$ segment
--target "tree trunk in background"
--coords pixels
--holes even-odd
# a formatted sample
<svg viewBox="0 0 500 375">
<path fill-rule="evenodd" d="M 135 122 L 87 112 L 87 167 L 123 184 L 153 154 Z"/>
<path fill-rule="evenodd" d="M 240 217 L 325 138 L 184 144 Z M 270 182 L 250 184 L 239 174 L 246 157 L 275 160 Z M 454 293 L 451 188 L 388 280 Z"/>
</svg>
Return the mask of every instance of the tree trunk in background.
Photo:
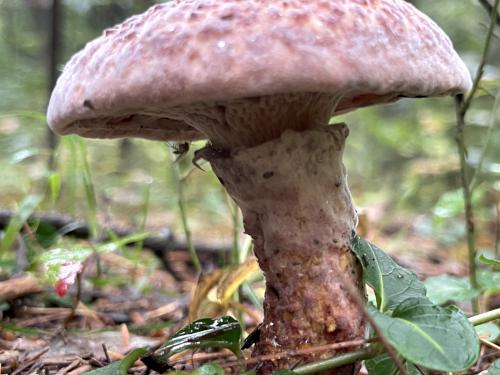
<svg viewBox="0 0 500 375">
<path fill-rule="evenodd" d="M 61 0 L 53 0 L 50 15 L 50 32 L 48 44 L 49 55 L 48 74 L 48 97 L 49 97 L 56 83 L 59 73 L 57 68 L 60 61 L 61 55 Z M 47 143 L 50 153 L 49 161 L 48 164 L 49 170 L 54 170 L 56 162 L 54 153 L 58 143 L 58 139 L 55 133 L 54 134 L 50 128 L 47 128 Z"/>
</svg>

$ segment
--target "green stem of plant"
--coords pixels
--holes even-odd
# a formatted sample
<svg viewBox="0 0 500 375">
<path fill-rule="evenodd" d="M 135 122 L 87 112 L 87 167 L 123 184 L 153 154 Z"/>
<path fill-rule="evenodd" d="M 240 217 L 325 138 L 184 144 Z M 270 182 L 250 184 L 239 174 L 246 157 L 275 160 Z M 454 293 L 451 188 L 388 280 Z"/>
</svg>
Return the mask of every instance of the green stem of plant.
<svg viewBox="0 0 500 375">
<path fill-rule="evenodd" d="M 493 310 L 477 315 L 473 316 L 469 318 L 470 323 L 474 325 L 475 326 L 487 323 L 496 320 L 500 319 L 500 308 L 498 309 Z"/>
<path fill-rule="evenodd" d="M 472 205 L 472 197 L 470 181 L 467 176 L 466 149 L 464 132 L 465 126 L 465 117 L 470 106 L 479 87 L 480 82 L 484 73 L 484 69 L 489 53 L 497 16 L 500 0 L 495 0 L 491 13 L 490 23 L 482 54 L 473 83 L 473 86 L 465 101 L 463 95 L 456 95 L 457 128 L 456 139 L 460 161 L 461 180 L 465 205 L 466 228 L 469 258 L 469 274 L 471 286 L 475 289 L 478 289 L 478 285 L 476 269 L 476 249 L 475 238 L 474 217 Z M 471 300 L 473 310 L 476 314 L 480 311 L 480 307 L 478 297 Z"/>
<path fill-rule="evenodd" d="M 470 189 L 472 193 L 479 185 L 479 177 L 485 161 L 491 147 L 495 140 L 494 133 L 496 123 L 497 113 L 498 108 L 500 104 L 500 90 L 495 97 L 494 104 L 490 115 L 491 117 L 487 133 L 486 134 L 486 140 L 480 155 L 480 158 L 476 168 L 473 172 L 470 181 Z"/>
<path fill-rule="evenodd" d="M 331 358 L 313 363 L 307 364 L 293 369 L 293 372 L 297 374 L 314 374 L 318 373 L 322 371 L 328 370 L 350 364 L 360 361 L 372 358 L 378 354 L 382 352 L 382 347 L 377 345 L 373 345 L 366 349 L 356 351 L 344 354 Z"/>
<path fill-rule="evenodd" d="M 323 371 L 328 370 L 361 361 L 373 358 L 384 351 L 383 347 L 379 344 L 373 344 L 367 348 L 333 357 L 328 359 L 308 364 L 295 368 L 293 371 L 298 374 L 312 374 Z M 500 309 L 496 309 L 491 311 L 470 317 L 469 322 L 475 326 L 487 323 L 495 320 L 500 319 Z"/>
<path fill-rule="evenodd" d="M 469 276 L 471 287 L 477 290 L 479 286 L 477 278 L 476 260 L 477 254 L 475 240 L 475 236 L 474 215 L 472 205 L 472 201 L 469 181 L 467 175 L 466 150 L 464 133 L 465 123 L 465 112 L 463 112 L 465 104 L 463 95 L 456 95 L 457 124 L 456 139 L 460 163 L 460 176 L 464 200 L 466 224 L 466 228 L 468 252 Z M 472 298 L 472 309 L 475 314 L 479 313 L 480 310 L 478 298 Z"/>
<path fill-rule="evenodd" d="M 202 270 L 201 263 L 193 243 L 191 231 L 188 223 L 186 207 L 184 189 L 184 179 L 182 176 L 178 162 L 176 161 L 176 157 L 170 149 L 172 171 L 172 175 L 174 179 L 176 185 L 178 197 L 178 201 L 177 201 L 181 217 L 183 229 L 185 235 L 188 248 L 194 267 L 197 273 L 200 273 Z"/>
<path fill-rule="evenodd" d="M 241 231 L 240 225 L 241 221 L 240 219 L 239 210 L 236 204 L 232 200 L 232 198 L 225 192 L 227 205 L 230 211 L 231 216 L 232 220 L 232 245 L 231 264 L 236 265 L 240 264 L 244 259 L 241 258 L 241 254 L 239 240 L 240 235 Z"/>
<path fill-rule="evenodd" d="M 496 22 L 500 0 L 496 0 L 492 8 L 491 7 L 490 18 L 490 22 L 481 57 L 476 73 L 473 83 L 473 86 L 469 94 L 463 104 L 462 110 L 464 115 L 464 117 L 470 106 L 479 87 L 480 82 L 484 73 L 484 69 L 488 55 L 490 50 L 491 42 L 494 32 Z"/>
</svg>

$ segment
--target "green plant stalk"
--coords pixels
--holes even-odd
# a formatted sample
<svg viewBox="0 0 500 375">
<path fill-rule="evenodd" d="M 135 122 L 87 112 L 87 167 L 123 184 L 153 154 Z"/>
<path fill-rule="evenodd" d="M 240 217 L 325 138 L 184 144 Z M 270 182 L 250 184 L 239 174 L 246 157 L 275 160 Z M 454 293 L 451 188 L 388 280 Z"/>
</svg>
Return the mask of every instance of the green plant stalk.
<svg viewBox="0 0 500 375">
<path fill-rule="evenodd" d="M 468 249 L 469 278 L 472 289 L 479 290 L 479 285 L 477 275 L 476 259 L 477 253 L 475 239 L 475 235 L 474 214 L 472 206 L 472 196 L 469 182 L 467 174 L 466 151 L 464 132 L 465 124 L 465 112 L 463 112 L 465 104 L 463 95 L 456 95 L 457 125 L 456 140 L 460 163 L 460 176 L 464 200 L 465 215 L 466 221 L 466 229 Z M 475 314 L 479 313 L 480 309 L 478 297 L 472 299 L 472 307 Z"/>
<path fill-rule="evenodd" d="M 469 322 L 475 326 L 487 323 L 496 320 L 500 319 L 500 308 L 498 309 L 493 310 L 477 315 L 473 316 L 469 318 Z"/>
<path fill-rule="evenodd" d="M 383 347 L 379 344 L 373 344 L 367 348 L 333 357 L 328 359 L 304 365 L 293 369 L 294 373 L 301 374 L 313 374 L 322 371 L 324 371 L 361 361 L 373 358 L 383 352 Z M 500 309 L 496 309 L 491 311 L 470 317 L 469 322 L 475 326 L 487 323 L 495 320 L 500 319 Z"/>
<path fill-rule="evenodd" d="M 490 22 L 487 34 L 485 41 L 483 50 L 473 83 L 473 87 L 465 100 L 461 109 L 464 117 L 470 106 L 479 87 L 480 82 L 484 73 L 484 67 L 485 67 L 487 58 L 489 54 L 491 43 L 492 38 L 494 34 L 495 24 L 496 24 L 499 5 L 500 1 L 496 0 L 490 12 Z"/>
<path fill-rule="evenodd" d="M 97 239 L 99 234 L 99 228 L 97 216 L 97 199 L 93 182 L 90 166 L 88 160 L 88 155 L 85 141 L 81 138 L 74 138 L 78 141 L 77 144 L 79 148 L 81 161 L 81 170 L 83 170 L 83 180 L 86 197 L 87 206 L 88 212 L 88 218 L 91 235 L 91 239 Z"/>
<path fill-rule="evenodd" d="M 498 200 L 495 202 L 496 222 L 496 232 L 495 251 L 495 258 L 498 259 L 500 258 L 500 203 Z"/>
<path fill-rule="evenodd" d="M 373 345 L 367 349 L 360 350 L 344 354 L 331 358 L 313 363 L 307 364 L 293 369 L 293 372 L 297 374 L 313 374 L 350 364 L 360 361 L 372 358 L 381 353 L 382 351 L 382 347 L 377 345 Z"/>
<path fill-rule="evenodd" d="M 464 135 L 465 123 L 465 117 L 470 106 L 479 87 L 480 82 L 484 73 L 484 69 L 489 52 L 496 22 L 498 9 L 500 0 L 495 0 L 491 13 L 491 17 L 489 27 L 479 65 L 473 82 L 473 86 L 468 96 L 464 99 L 463 95 L 456 95 L 457 126 L 456 139 L 460 161 L 461 180 L 464 198 L 467 240 L 469 256 L 469 274 L 471 286 L 475 289 L 478 289 L 477 271 L 476 264 L 476 247 L 475 238 L 474 217 L 472 205 L 472 198 L 471 185 L 467 175 L 466 152 L 467 154 Z M 480 309 L 478 298 L 472 299 L 472 306 L 474 313 L 478 313 Z"/>
<path fill-rule="evenodd" d="M 191 230 L 190 230 L 187 217 L 186 203 L 184 191 L 184 184 L 185 180 L 182 176 L 178 162 L 176 160 L 176 156 L 170 148 L 169 150 L 171 157 L 171 163 L 172 175 L 174 179 L 176 185 L 178 197 L 177 201 L 181 217 L 183 229 L 185 235 L 188 248 L 194 267 L 197 273 L 200 273 L 202 270 L 201 263 L 193 243 Z"/>
<path fill-rule="evenodd" d="M 150 200 L 151 187 L 151 183 L 147 183 L 146 186 L 144 193 L 144 196 L 142 208 L 142 213 L 141 211 L 142 216 L 141 221 L 139 226 L 140 230 L 140 232 L 144 232 L 145 230 L 149 212 Z M 139 240 L 135 248 L 137 249 L 139 253 L 142 249 L 144 240 Z"/>
<path fill-rule="evenodd" d="M 226 203 L 230 213 L 232 221 L 232 249 L 230 263 L 232 266 L 240 264 L 244 259 L 241 255 L 241 250 L 239 241 L 239 237 L 241 232 L 241 221 L 239 211 L 239 209 L 227 192 L 224 191 Z"/>
<path fill-rule="evenodd" d="M 496 116 L 498 108 L 500 104 L 500 90 L 495 97 L 494 104 L 491 113 L 491 117 L 487 133 L 486 134 L 486 141 L 483 147 L 478 164 L 475 170 L 472 174 L 470 181 L 470 189 L 472 193 L 479 185 L 479 176 L 483 167 L 485 161 L 492 144 L 494 143 L 494 132 L 496 123 Z"/>
</svg>

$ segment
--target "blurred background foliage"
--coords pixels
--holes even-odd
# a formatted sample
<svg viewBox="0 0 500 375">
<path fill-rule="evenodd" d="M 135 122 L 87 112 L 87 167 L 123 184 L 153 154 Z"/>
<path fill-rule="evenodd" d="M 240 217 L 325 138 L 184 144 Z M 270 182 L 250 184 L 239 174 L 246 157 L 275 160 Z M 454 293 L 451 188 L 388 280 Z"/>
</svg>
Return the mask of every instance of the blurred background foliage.
<svg viewBox="0 0 500 375">
<path fill-rule="evenodd" d="M 56 67 L 59 72 L 66 60 L 104 29 L 148 8 L 155 0 L 0 0 L 0 207 L 13 209 L 29 194 L 45 194 L 46 198 L 39 208 L 83 216 L 91 211 L 87 186 L 94 189 L 98 221 L 158 229 L 170 226 L 181 236 L 182 230 L 177 204 L 178 193 L 173 178 L 168 144 L 141 140 L 79 140 L 71 136 L 58 144 L 54 171 L 48 167 L 50 151 L 47 145 L 47 128 L 43 117 L 51 86 L 51 54 L 54 48 L 51 37 L 54 6 L 60 7 L 56 27 L 58 55 Z M 404 99 L 394 104 L 360 110 L 331 121 L 344 121 L 352 128 L 345 155 L 351 189 L 356 203 L 365 212 L 368 223 L 368 235 L 389 250 L 416 252 L 450 248 L 459 259 L 465 254 L 464 235 L 458 161 L 455 140 L 455 110 L 452 98 Z M 470 170 L 476 169 L 486 141 L 491 138 L 491 145 L 478 179 L 475 201 L 480 248 L 493 251 L 498 241 L 498 210 L 500 191 L 500 132 L 498 128 L 499 114 L 494 103 L 499 91 L 500 36 L 496 34 L 480 95 L 469 114 L 466 132 Z M 412 0 L 415 5 L 434 19 L 448 34 L 473 75 L 479 60 L 488 22 L 488 15 L 476 0 Z M 194 237 L 205 242 L 228 243 L 231 238 L 231 206 L 213 174 L 194 169 L 189 175 L 186 186 L 187 209 Z M 179 163 L 185 174 L 191 169 L 190 158 L 186 156 Z M 498 129 L 488 135 L 488 128 L 493 124 Z M 86 178 L 85 159 L 89 164 L 90 173 Z M 55 199 L 50 199 L 50 185 Z"/>
</svg>

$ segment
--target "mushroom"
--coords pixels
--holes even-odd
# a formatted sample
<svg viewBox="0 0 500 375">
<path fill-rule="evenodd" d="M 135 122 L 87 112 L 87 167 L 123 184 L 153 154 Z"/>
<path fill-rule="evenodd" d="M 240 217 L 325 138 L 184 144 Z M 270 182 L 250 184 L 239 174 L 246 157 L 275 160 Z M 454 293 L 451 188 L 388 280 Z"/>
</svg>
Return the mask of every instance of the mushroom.
<svg viewBox="0 0 500 375">
<path fill-rule="evenodd" d="M 365 337 L 365 321 L 343 284 L 349 282 L 363 293 L 360 267 L 349 247 L 358 221 L 347 184 L 342 155 L 348 131 L 346 124 L 327 125 L 332 116 L 365 106 L 393 102 L 402 97 L 420 97 L 454 95 L 467 91 L 471 85 L 470 75 L 445 34 L 433 21 L 404 0 L 184 0 L 159 4 L 109 30 L 74 56 L 65 67 L 50 100 L 48 117 L 51 128 L 61 134 L 76 133 L 86 137 L 107 138 L 134 136 L 160 140 L 188 140 L 206 138 L 210 142 L 196 155 L 209 161 L 223 185 L 242 210 L 245 230 L 253 238 L 255 252 L 266 278 L 265 317 L 254 355 L 266 354 Z M 295 364 L 297 357 L 263 362 L 258 370 L 262 375 Z M 352 374 L 356 368 L 351 365 L 336 370 L 335 374 Z M 305 356 L 303 360 L 320 358 L 326 354 Z"/>
</svg>

